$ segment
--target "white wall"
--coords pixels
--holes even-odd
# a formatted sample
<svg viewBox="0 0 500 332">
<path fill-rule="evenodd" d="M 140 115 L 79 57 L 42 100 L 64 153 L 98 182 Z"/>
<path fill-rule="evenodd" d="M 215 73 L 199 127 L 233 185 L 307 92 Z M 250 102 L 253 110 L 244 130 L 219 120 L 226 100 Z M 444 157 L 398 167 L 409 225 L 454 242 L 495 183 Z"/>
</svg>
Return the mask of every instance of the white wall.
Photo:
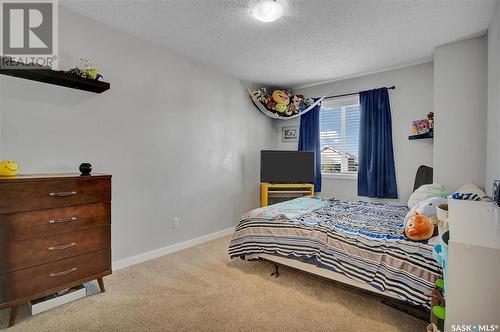
<svg viewBox="0 0 500 332">
<path fill-rule="evenodd" d="M 453 190 L 458 189 L 465 181 L 470 181 L 484 188 L 486 163 L 486 116 L 487 84 L 487 41 L 485 35 L 436 47 L 434 53 L 434 104 L 435 116 L 434 161 L 434 180 L 439 183 Z"/>
<path fill-rule="evenodd" d="M 488 31 L 488 84 L 487 129 L 487 142 L 486 177 L 486 187 L 487 193 L 491 193 L 492 189 L 492 181 L 495 179 L 500 179 L 500 1 Z"/>
<path fill-rule="evenodd" d="M 410 133 L 411 121 L 417 119 L 425 119 L 428 112 L 433 111 L 433 66 L 431 62 L 345 80 L 333 83 L 301 89 L 300 92 L 307 96 L 321 96 L 330 91 L 335 85 L 339 85 L 338 89 L 333 92 L 333 95 L 354 92 L 387 86 L 396 85 L 396 90 L 389 90 L 392 116 L 393 142 L 399 197 L 398 201 L 406 203 L 413 189 L 413 185 L 417 168 L 423 164 L 433 166 L 432 140 L 419 140 L 409 141 L 407 137 Z M 339 199 L 357 199 L 368 200 L 368 198 L 357 196 L 357 181 L 353 179 L 345 179 L 323 178 L 322 196 L 334 196 Z M 299 121 L 290 120 L 275 122 L 276 133 L 275 146 L 280 149 L 289 149 L 294 150 L 298 147 L 296 143 L 281 143 L 281 126 L 298 125 Z"/>
<path fill-rule="evenodd" d="M 111 90 L 100 95 L 20 79 L 4 77 L 1 83 L 1 140 L 2 157 L 18 161 L 23 172 L 76 171 L 80 162 L 89 161 L 94 165 L 95 171 L 113 174 L 113 259 L 117 260 L 225 229 L 235 225 L 242 213 L 257 206 L 259 201 L 259 149 L 271 147 L 273 129 L 271 120 L 256 110 L 243 87 L 237 79 L 181 57 L 165 49 L 60 8 L 59 41 L 61 65 L 68 68 L 77 64 L 80 58 L 89 58 L 103 73 L 106 81 L 111 82 Z M 181 229 L 170 228 L 173 216 L 180 216 Z"/>
</svg>

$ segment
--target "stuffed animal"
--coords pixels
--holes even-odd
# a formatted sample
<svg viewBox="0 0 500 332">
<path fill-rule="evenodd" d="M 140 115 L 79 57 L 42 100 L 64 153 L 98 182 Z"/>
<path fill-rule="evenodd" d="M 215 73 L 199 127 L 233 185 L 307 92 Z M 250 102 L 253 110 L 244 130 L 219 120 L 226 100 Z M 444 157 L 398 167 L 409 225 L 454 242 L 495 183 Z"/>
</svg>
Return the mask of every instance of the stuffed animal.
<svg viewBox="0 0 500 332">
<path fill-rule="evenodd" d="M 301 103 L 303 99 L 304 101 L 304 96 L 302 95 L 294 95 L 292 99 L 292 104 L 297 108 L 301 107 L 300 106 L 300 102 Z"/>
<path fill-rule="evenodd" d="M 415 211 L 421 214 L 426 216 L 431 219 L 437 216 L 437 209 L 436 209 L 439 204 L 445 204 L 449 201 L 445 198 L 441 197 L 433 197 L 425 200 L 417 204 Z"/>
<path fill-rule="evenodd" d="M 433 223 L 437 223 L 437 209 L 436 209 L 439 204 L 447 204 L 447 199 L 443 197 L 432 197 L 424 200 L 414 206 L 407 214 L 405 218 L 405 224 L 407 224 L 411 218 L 413 218 L 417 212 L 429 218 Z"/>
<path fill-rule="evenodd" d="M 81 77 L 86 78 L 93 80 L 99 80 L 103 77 L 99 70 L 91 65 L 90 61 L 86 59 L 80 59 L 81 63 L 83 63 L 83 65 Z"/>
<path fill-rule="evenodd" d="M 300 112 L 304 111 L 307 107 L 305 102 L 303 101 L 301 101 L 299 105 L 299 110 Z"/>
<path fill-rule="evenodd" d="M 277 103 L 275 107 L 275 108 L 278 113 L 282 113 L 286 114 L 288 111 L 288 106 L 284 104 L 280 103 Z"/>
<path fill-rule="evenodd" d="M 429 123 L 429 128 L 432 129 L 434 128 L 434 112 L 429 112 L 427 115 L 427 116 Z"/>
<path fill-rule="evenodd" d="M 19 172 L 20 169 L 17 163 L 7 160 L 5 160 L 0 162 L 0 176 L 16 176 Z"/>
<path fill-rule="evenodd" d="M 278 113 L 285 114 L 288 112 L 288 106 L 290 102 L 290 99 L 286 92 L 282 90 L 276 90 L 272 93 L 272 98 L 273 100 L 276 104 L 275 109 Z"/>
<path fill-rule="evenodd" d="M 298 114 L 300 111 L 300 106 L 304 98 L 302 95 L 294 95 L 292 98 L 291 102 L 289 105 L 289 111 L 290 115 L 294 114 Z"/>
<path fill-rule="evenodd" d="M 314 103 L 314 98 L 306 98 L 302 95 L 292 95 L 291 90 L 276 89 L 272 93 L 268 93 L 268 89 L 263 88 L 251 90 L 250 92 L 252 99 L 259 102 L 265 106 L 267 110 L 275 113 L 279 113 L 280 116 L 289 117 L 298 114 Z"/>
<path fill-rule="evenodd" d="M 298 114 L 299 112 L 299 108 L 297 107 L 292 103 L 291 102 L 288 106 L 288 111 L 289 115 Z"/>
<path fill-rule="evenodd" d="M 275 111 L 276 110 L 276 106 L 277 104 L 273 99 L 272 97 L 267 97 L 266 100 L 266 108 L 269 110 Z"/>
<path fill-rule="evenodd" d="M 309 107 L 313 104 L 314 104 L 314 102 L 313 98 L 309 97 L 304 99 L 300 102 L 300 104 L 299 108 L 301 112 L 308 108 Z"/>
<path fill-rule="evenodd" d="M 98 71 L 96 68 L 89 68 L 87 69 L 86 70 L 86 77 L 89 79 L 93 80 L 97 80 L 98 75 L 102 77 L 102 76 Z"/>
<path fill-rule="evenodd" d="M 415 241 L 419 241 L 428 240 L 433 234 L 434 230 L 434 226 L 430 219 L 424 215 L 420 214 L 417 212 L 409 221 L 405 226 L 404 234 L 411 240 Z"/>
<path fill-rule="evenodd" d="M 266 99 L 262 91 L 260 90 L 252 90 L 251 93 L 252 97 L 259 102 L 264 103 Z"/>
<path fill-rule="evenodd" d="M 290 101 L 290 99 L 284 90 L 276 90 L 272 93 L 272 97 L 274 101 L 278 104 L 281 104 L 288 105 Z"/>
<path fill-rule="evenodd" d="M 424 120 L 418 120 L 412 121 L 412 132 L 418 134 L 424 134 L 429 132 L 430 130 L 430 125 L 428 120 L 426 119 Z"/>
</svg>

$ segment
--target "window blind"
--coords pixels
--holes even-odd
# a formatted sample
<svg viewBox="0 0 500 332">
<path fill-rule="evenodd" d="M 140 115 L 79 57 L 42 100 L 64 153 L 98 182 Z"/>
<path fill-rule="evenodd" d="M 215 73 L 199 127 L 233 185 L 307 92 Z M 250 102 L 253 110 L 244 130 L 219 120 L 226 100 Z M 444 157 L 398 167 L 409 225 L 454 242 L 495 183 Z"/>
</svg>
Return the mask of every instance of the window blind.
<svg viewBox="0 0 500 332">
<path fill-rule="evenodd" d="M 320 127 L 321 155 L 322 173 L 338 173 L 353 174 L 357 173 L 358 157 L 359 123 L 360 114 L 359 95 L 341 97 L 327 100 L 322 102 L 320 113 Z"/>
</svg>

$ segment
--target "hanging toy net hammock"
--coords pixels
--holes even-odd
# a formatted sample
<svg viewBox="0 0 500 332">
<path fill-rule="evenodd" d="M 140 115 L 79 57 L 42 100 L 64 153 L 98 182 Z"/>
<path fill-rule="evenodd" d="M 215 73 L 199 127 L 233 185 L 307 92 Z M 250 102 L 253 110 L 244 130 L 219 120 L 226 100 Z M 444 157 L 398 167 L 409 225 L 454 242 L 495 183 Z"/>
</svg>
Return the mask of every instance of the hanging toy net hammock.
<svg viewBox="0 0 500 332">
<path fill-rule="evenodd" d="M 291 91 L 278 89 L 274 90 L 269 90 L 265 88 L 255 89 L 248 89 L 248 91 L 252 100 L 259 110 L 266 115 L 274 119 L 289 120 L 300 116 L 308 112 L 321 102 L 326 96 L 326 95 L 316 100 L 311 97 L 306 98 L 302 95 L 293 95 Z"/>
</svg>

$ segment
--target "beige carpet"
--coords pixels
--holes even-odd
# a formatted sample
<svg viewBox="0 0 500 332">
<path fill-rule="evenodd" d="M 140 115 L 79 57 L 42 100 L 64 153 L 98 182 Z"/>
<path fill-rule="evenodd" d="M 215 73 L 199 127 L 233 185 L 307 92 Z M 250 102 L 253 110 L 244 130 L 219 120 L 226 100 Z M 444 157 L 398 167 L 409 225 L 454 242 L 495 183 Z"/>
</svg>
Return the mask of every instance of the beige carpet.
<svg viewBox="0 0 500 332">
<path fill-rule="evenodd" d="M 261 262 L 246 262 L 239 259 L 228 260 L 227 249 L 230 238 L 226 237 L 118 271 L 105 279 L 107 293 L 93 295 L 33 317 L 28 317 L 27 308 L 23 307 L 17 324 L 10 331 L 202 331 L 425 331 L 426 323 L 381 304 L 375 297 L 356 293 L 323 281 L 288 270 L 282 270 L 279 279 L 270 278 L 271 266 Z M 9 309 L 0 312 L 0 328 L 6 328 Z"/>
</svg>

